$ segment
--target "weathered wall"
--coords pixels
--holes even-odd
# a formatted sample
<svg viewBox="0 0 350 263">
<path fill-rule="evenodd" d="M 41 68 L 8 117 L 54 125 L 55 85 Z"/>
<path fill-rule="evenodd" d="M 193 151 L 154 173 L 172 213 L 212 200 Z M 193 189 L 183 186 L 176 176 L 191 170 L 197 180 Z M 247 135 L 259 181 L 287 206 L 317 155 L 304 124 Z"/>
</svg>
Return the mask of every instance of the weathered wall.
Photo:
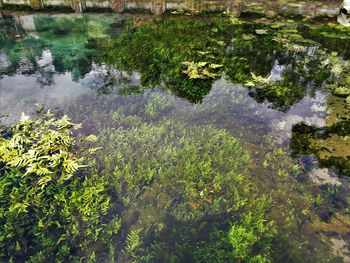
<svg viewBox="0 0 350 263">
<path fill-rule="evenodd" d="M 147 12 L 151 12 L 155 14 L 160 14 L 169 11 L 177 10 L 181 9 L 195 13 L 215 11 L 221 12 L 225 11 L 237 14 L 244 12 L 252 12 L 263 13 L 267 15 L 273 15 L 282 13 L 295 14 L 302 14 L 314 16 L 319 15 L 337 15 L 341 0 L 321 0 L 309 1 L 287 0 L 201 0 L 0 0 L 0 7 L 3 1 L 4 9 L 8 5 L 21 5 L 28 6 L 34 9 L 39 9 L 47 7 L 70 8 L 79 12 L 83 12 L 87 8 L 92 9 L 97 8 L 110 9 L 117 12 L 124 11 L 129 12 L 134 11 Z"/>
<path fill-rule="evenodd" d="M 89 8 L 102 8 L 104 9 L 111 8 L 114 2 L 115 1 L 109 0 L 86 0 L 85 3 L 86 7 Z"/>
<path fill-rule="evenodd" d="M 71 7 L 71 0 L 41 0 L 42 5 L 43 7 L 47 6 L 58 7 Z"/>
<path fill-rule="evenodd" d="M 152 11 L 152 0 L 125 0 L 124 3 L 123 9 L 126 11 L 140 10 L 150 11 L 148 12 Z"/>
</svg>

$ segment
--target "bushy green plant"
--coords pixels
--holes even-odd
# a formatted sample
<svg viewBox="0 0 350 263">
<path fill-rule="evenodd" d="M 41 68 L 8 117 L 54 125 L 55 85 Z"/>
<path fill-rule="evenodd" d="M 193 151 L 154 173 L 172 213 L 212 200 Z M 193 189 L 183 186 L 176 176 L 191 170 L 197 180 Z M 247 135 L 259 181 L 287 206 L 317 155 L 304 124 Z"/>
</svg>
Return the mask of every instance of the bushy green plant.
<svg viewBox="0 0 350 263">
<path fill-rule="evenodd" d="M 194 252 L 195 258 L 195 262 L 215 262 L 219 263 L 228 262 L 271 262 L 271 239 L 274 233 L 274 229 L 273 222 L 265 220 L 265 207 L 269 202 L 265 199 L 260 199 L 253 203 L 253 210 L 241 214 L 240 219 L 231 223 L 229 228 L 225 231 L 214 228 L 210 234 L 210 238 L 206 241 L 198 242 Z"/>
<path fill-rule="evenodd" d="M 0 256 L 5 260 L 37 262 L 48 262 L 53 260 L 57 262 L 78 260 L 86 260 L 96 252 L 92 245 L 97 242 L 108 243 L 112 235 L 117 233 L 121 222 L 116 219 L 109 221 L 103 220 L 103 216 L 107 215 L 111 204 L 111 199 L 106 192 L 106 184 L 95 173 L 87 173 L 83 168 L 87 166 L 89 158 L 87 149 L 80 149 L 76 140 L 73 136 L 73 131 L 81 126 L 75 124 L 66 116 L 58 118 L 48 112 L 36 120 L 32 120 L 27 116 L 23 115 L 18 124 L 3 131 L 0 140 Z M 84 139 L 85 143 L 95 140 L 95 136 L 89 136 Z"/>
</svg>

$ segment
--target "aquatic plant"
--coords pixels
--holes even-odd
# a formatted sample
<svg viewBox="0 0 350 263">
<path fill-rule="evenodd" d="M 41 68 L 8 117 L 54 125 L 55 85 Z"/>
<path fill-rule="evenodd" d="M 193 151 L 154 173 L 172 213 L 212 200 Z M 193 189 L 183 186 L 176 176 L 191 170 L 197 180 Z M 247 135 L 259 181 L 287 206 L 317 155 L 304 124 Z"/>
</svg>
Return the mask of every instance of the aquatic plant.
<svg viewBox="0 0 350 263">
<path fill-rule="evenodd" d="M 0 141 L 0 256 L 2 260 L 38 262 L 46 262 L 54 258 L 59 261 L 86 260 L 99 250 L 92 249 L 93 243 L 109 244 L 111 236 L 118 232 L 120 225 L 118 219 L 106 220 L 101 219 L 107 215 L 111 205 L 111 197 L 106 194 L 106 183 L 93 173 L 87 173 L 86 168 L 89 163 L 88 149 L 80 148 L 73 136 L 73 131 L 81 127 L 75 124 L 66 116 L 58 118 L 48 112 L 36 120 L 32 120 L 27 116 L 23 115 L 18 124 L 2 131 Z M 83 145 L 95 140 L 94 135 L 80 139 Z"/>
<path fill-rule="evenodd" d="M 129 257 L 137 260 L 138 257 L 136 253 L 138 248 L 141 246 L 142 242 L 141 238 L 140 237 L 140 232 L 143 230 L 140 228 L 133 230 L 127 235 L 126 239 L 126 243 L 125 250 Z M 136 262 L 138 261 L 133 261 Z"/>
<path fill-rule="evenodd" d="M 321 43 L 324 47 L 337 52 L 342 55 L 346 59 L 350 59 L 350 46 L 348 45 L 350 38 L 350 29 L 335 23 L 327 23 L 329 24 L 321 23 L 316 23 L 314 24 L 305 24 L 299 27 L 299 32 L 305 37 Z"/>
<path fill-rule="evenodd" d="M 107 130 L 101 133 L 98 145 L 104 145 L 104 154 L 97 157 L 97 163 L 102 164 L 100 176 L 108 180 L 110 187 L 116 190 L 126 209 L 126 214 L 134 220 L 135 227 L 147 229 L 142 235 L 144 244 L 142 249 L 132 249 L 128 253 L 136 262 L 159 262 L 172 258 L 174 262 L 180 262 L 185 259 L 189 261 L 199 262 L 194 257 L 200 257 L 198 252 L 192 255 L 188 255 L 184 246 L 173 246 L 174 238 L 184 245 L 188 240 L 196 240 L 197 236 L 187 236 L 192 231 L 198 231 L 194 225 L 207 222 L 208 218 L 215 220 L 222 229 L 227 229 L 227 221 L 232 223 L 231 233 L 247 230 L 246 234 L 242 232 L 241 241 L 247 244 L 246 252 L 239 252 L 241 248 L 238 243 L 234 243 L 232 233 L 231 237 L 232 247 L 227 247 L 227 253 L 245 253 L 240 255 L 232 255 L 232 258 L 246 259 L 257 252 L 252 248 L 261 245 L 258 232 L 267 239 L 274 229 L 269 227 L 261 232 L 254 227 L 273 224 L 265 218 L 264 207 L 270 202 L 266 199 L 262 199 L 258 210 L 258 197 L 254 197 L 251 193 L 253 187 L 249 181 L 249 175 L 244 167 L 249 161 L 249 157 L 240 145 L 238 140 L 222 130 L 217 130 L 209 126 L 188 128 L 185 124 L 168 120 L 163 120 L 158 123 L 148 124 L 135 120 L 132 125 Z M 161 252 L 157 250 L 157 246 L 153 247 L 154 242 L 161 242 L 163 248 Z M 253 216 L 250 221 L 245 221 L 253 215 L 259 215 L 259 220 Z M 130 241 L 137 239 L 129 237 L 127 243 L 139 243 Z M 203 232 L 204 238 L 203 243 L 208 235 Z M 154 219 L 153 213 L 160 215 Z M 215 231 L 211 227 L 208 231 Z M 163 240 L 164 235 L 168 241 Z"/>
<path fill-rule="evenodd" d="M 147 114 L 151 117 L 155 117 L 157 113 L 158 113 L 165 108 L 167 104 L 167 100 L 163 93 L 159 93 L 153 92 L 147 97 L 147 101 L 145 103 L 144 109 L 146 114 Z"/>
<path fill-rule="evenodd" d="M 339 121 L 335 122 L 331 127 L 319 128 L 313 126 L 309 126 L 303 123 L 293 126 L 292 133 L 291 148 L 294 155 L 310 153 L 316 154 L 322 166 L 329 166 L 338 168 L 339 172 L 350 177 L 350 168 L 348 160 L 350 153 L 349 148 L 350 142 L 348 138 L 350 130 L 349 119 Z"/>
<path fill-rule="evenodd" d="M 231 224 L 227 231 L 220 230 L 215 227 L 209 235 L 209 240 L 197 242 L 195 251 L 194 252 L 195 262 L 216 262 L 220 263 L 227 262 L 271 262 L 270 246 L 271 238 L 275 232 L 272 222 L 268 222 L 264 219 L 263 214 L 264 207 L 266 204 L 266 200 L 260 200 L 261 203 L 256 203 L 257 207 L 252 211 L 243 214 L 239 222 L 235 222 Z"/>
<path fill-rule="evenodd" d="M 272 84 L 271 83 L 270 77 L 265 77 L 267 78 L 260 76 L 256 76 L 252 71 L 251 74 L 252 80 L 249 81 L 245 83 L 245 85 L 251 87 L 255 87 L 259 89 L 265 88 L 266 87 Z"/>
<path fill-rule="evenodd" d="M 222 58 L 225 50 L 225 39 L 224 28 L 217 28 L 210 24 L 201 21 L 169 20 L 165 20 L 160 22 L 151 24 L 143 25 L 136 28 L 131 27 L 113 41 L 109 46 L 110 51 L 102 57 L 111 64 L 123 70 L 131 71 L 137 71 L 141 73 L 141 84 L 145 86 L 160 86 L 165 89 L 173 91 L 178 96 L 185 97 L 192 102 L 200 102 L 209 91 L 211 87 L 212 80 L 220 76 L 220 63 L 217 62 Z"/>
<path fill-rule="evenodd" d="M 213 80 L 218 78 L 225 74 L 226 78 L 234 83 L 240 83 L 255 89 L 249 94 L 260 102 L 269 101 L 276 109 L 285 110 L 302 99 L 308 91 L 304 88 L 307 83 L 314 82 L 320 86 L 329 76 L 331 71 L 326 64 L 323 71 L 319 69 L 319 58 L 309 58 L 306 52 L 308 46 L 315 43 L 304 38 L 299 34 L 296 28 L 288 29 L 281 29 L 272 26 L 253 23 L 232 23 L 229 18 L 214 18 L 209 21 L 193 21 L 189 19 L 173 20 L 165 20 L 152 24 L 142 25 L 136 28 L 131 27 L 108 45 L 109 52 L 103 56 L 111 65 L 130 72 L 135 71 L 142 73 L 141 84 L 147 87 L 159 87 L 168 90 L 195 103 L 201 102 L 211 88 Z M 293 65 L 284 71 L 277 82 L 267 81 L 275 64 L 280 61 Z M 299 54 L 291 58 L 289 52 Z M 268 87 L 261 92 L 262 87 Z M 266 76 L 264 80 L 260 76 Z"/>
<path fill-rule="evenodd" d="M 196 62 L 190 61 L 192 62 L 190 62 L 186 61 L 181 63 L 186 66 L 186 69 L 182 71 L 185 74 L 190 78 L 188 79 L 198 79 L 215 78 L 219 76 L 219 74 L 215 72 L 210 72 L 210 70 L 214 70 L 219 68 L 223 66 L 224 65 L 216 64 L 210 64 L 206 62 Z"/>
</svg>

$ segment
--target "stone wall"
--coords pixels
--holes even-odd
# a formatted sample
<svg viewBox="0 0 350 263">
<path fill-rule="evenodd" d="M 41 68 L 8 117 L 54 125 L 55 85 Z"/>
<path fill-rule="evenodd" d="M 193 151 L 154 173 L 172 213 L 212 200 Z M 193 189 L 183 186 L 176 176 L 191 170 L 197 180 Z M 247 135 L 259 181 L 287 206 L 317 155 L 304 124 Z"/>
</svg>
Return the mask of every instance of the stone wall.
<svg viewBox="0 0 350 263">
<path fill-rule="evenodd" d="M 148 12 L 156 14 L 160 14 L 167 12 L 181 9 L 192 13 L 213 12 L 229 12 L 234 14 L 238 14 L 245 12 L 261 13 L 266 15 L 285 14 L 300 14 L 313 16 L 324 15 L 335 16 L 338 12 L 342 0 L 318 0 L 314 1 L 282 0 L 274 1 L 276 0 L 0 0 L 0 8 L 3 3 L 3 9 L 9 6 L 26 6 L 36 10 L 44 9 L 46 7 L 55 8 L 67 8 L 72 9 L 78 12 L 82 12 L 86 10 L 101 9 L 109 9 L 118 12 Z"/>
</svg>

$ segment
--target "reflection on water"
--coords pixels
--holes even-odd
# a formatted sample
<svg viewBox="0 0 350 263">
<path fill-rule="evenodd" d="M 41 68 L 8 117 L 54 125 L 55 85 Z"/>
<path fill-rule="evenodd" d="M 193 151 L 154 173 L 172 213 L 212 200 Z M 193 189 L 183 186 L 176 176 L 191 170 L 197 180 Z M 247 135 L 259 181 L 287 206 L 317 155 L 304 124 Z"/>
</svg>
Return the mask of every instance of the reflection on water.
<svg viewBox="0 0 350 263">
<path fill-rule="evenodd" d="M 9 115 L 5 123 L 13 122 L 19 116 L 22 111 L 28 112 L 34 103 L 44 104 L 49 108 L 59 108 L 63 102 L 72 101 L 80 95 L 90 91 L 85 87 L 93 84 L 99 78 L 91 76 L 97 75 L 101 67 L 93 64 L 93 56 L 98 53 L 94 43 L 97 39 L 107 37 L 105 31 L 108 25 L 120 18 L 111 16 L 102 17 L 91 15 L 84 16 L 76 15 L 58 15 L 54 16 L 36 15 L 26 15 L 3 18 L 1 27 L 0 52 L 1 65 L 0 70 L 1 98 L 0 110 L 3 115 Z"/>
<path fill-rule="evenodd" d="M 77 122 L 82 122 L 86 133 L 98 133 L 102 130 L 137 125 L 133 122 L 159 123 L 165 118 L 184 123 L 190 127 L 208 125 L 225 130 L 239 138 L 254 160 L 252 170 L 263 191 L 278 201 L 272 212 L 278 220 L 286 210 L 297 210 L 295 220 L 309 242 L 308 249 L 321 248 L 326 239 L 325 235 L 332 232 L 338 241 L 348 240 L 349 227 L 339 234 L 333 227 L 345 218 L 340 213 L 348 214 L 348 180 L 337 176 L 350 175 L 349 107 L 346 103 L 347 97 L 336 96 L 327 87 L 331 84 L 348 85 L 341 78 L 349 73 L 348 44 L 341 49 L 337 44 L 323 41 L 330 27 L 340 31 L 342 41 L 349 38 L 350 33 L 331 25 L 315 24 L 299 26 L 291 22 L 273 23 L 266 21 L 229 25 L 216 20 L 208 21 L 167 20 L 151 24 L 147 23 L 135 28 L 128 22 L 130 18 L 116 15 L 32 15 L 7 17 L 0 20 L 0 101 L 1 123 L 7 125 L 15 122 L 22 112 L 33 114 L 37 103 L 60 114 L 68 114 Z M 313 213 L 321 219 L 315 220 L 301 208 L 311 201 L 302 192 L 301 184 L 306 183 L 308 174 L 312 175 L 316 182 L 330 182 L 326 187 L 310 186 L 315 193 L 324 195 L 325 202 L 322 208 L 315 206 Z M 207 62 L 201 69 L 195 69 L 200 77 L 191 79 L 185 76 L 184 61 Z M 145 210 L 144 203 L 135 201 L 134 209 L 139 209 L 141 220 L 150 220 L 150 214 L 158 212 Z M 293 177 L 293 163 L 301 167 L 301 176 Z M 322 221 L 323 216 L 328 213 L 337 215 L 334 220 Z M 323 47 L 338 50 L 339 54 L 332 54 Z M 283 178 L 284 173 L 294 178 Z M 155 194 L 151 191 L 144 196 Z"/>
</svg>

